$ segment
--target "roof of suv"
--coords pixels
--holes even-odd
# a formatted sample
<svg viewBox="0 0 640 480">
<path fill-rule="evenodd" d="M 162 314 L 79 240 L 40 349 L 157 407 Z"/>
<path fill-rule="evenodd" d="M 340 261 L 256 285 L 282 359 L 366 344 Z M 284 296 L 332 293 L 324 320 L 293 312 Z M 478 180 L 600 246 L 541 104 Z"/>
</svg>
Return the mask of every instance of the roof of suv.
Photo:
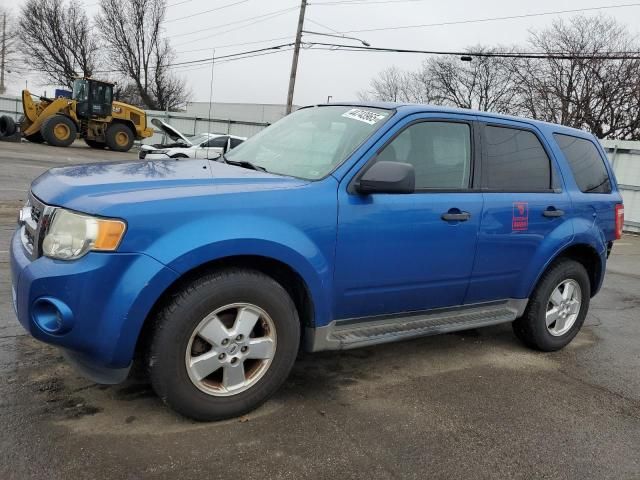
<svg viewBox="0 0 640 480">
<path fill-rule="evenodd" d="M 403 103 L 389 102 L 377 102 L 337 102 L 329 104 L 359 107 L 365 107 L 395 110 L 401 112 L 405 115 L 416 113 L 433 112 L 462 114 L 473 115 L 486 118 L 502 119 L 511 121 L 522 122 L 545 128 L 552 128 L 556 131 L 583 137 L 593 138 L 593 135 L 587 131 L 548 122 L 526 118 L 490 112 L 428 104 Z"/>
</svg>

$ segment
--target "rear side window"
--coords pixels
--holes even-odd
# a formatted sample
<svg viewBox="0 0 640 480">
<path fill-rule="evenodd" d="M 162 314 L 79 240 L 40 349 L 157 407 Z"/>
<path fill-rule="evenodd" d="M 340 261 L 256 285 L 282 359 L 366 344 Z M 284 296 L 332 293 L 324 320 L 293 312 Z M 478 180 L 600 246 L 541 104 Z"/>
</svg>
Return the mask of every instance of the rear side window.
<svg viewBox="0 0 640 480">
<path fill-rule="evenodd" d="M 604 161 L 596 147 L 591 141 L 567 135 L 559 134 L 554 134 L 554 137 L 563 153 L 571 169 L 576 182 L 581 191 L 585 193 L 611 193 L 611 183 L 605 166 Z"/>
<path fill-rule="evenodd" d="M 484 146 L 486 154 L 482 166 L 482 179 L 483 188 L 492 190 L 511 191 L 543 191 L 551 189 L 551 180 L 550 161 L 542 145 L 535 134 L 529 131 L 504 127 L 486 126 L 484 130 Z"/>
</svg>

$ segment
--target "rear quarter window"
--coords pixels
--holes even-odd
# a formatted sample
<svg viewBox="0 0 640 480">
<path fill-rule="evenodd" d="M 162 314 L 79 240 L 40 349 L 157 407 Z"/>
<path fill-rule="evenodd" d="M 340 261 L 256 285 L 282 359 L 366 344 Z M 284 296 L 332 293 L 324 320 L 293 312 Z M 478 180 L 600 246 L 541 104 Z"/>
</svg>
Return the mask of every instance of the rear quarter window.
<svg viewBox="0 0 640 480">
<path fill-rule="evenodd" d="M 548 191 L 551 187 L 551 175 L 550 160 L 536 135 L 530 131 L 500 126 L 485 126 L 484 131 L 484 141 L 485 155 L 482 166 L 482 180 L 483 188 L 491 190 L 508 191 Z"/>
<path fill-rule="evenodd" d="M 565 157 L 569 165 L 577 185 L 583 193 L 611 193 L 611 182 L 602 157 L 594 144 L 589 140 L 562 134 L 554 134 L 554 137 Z"/>
</svg>

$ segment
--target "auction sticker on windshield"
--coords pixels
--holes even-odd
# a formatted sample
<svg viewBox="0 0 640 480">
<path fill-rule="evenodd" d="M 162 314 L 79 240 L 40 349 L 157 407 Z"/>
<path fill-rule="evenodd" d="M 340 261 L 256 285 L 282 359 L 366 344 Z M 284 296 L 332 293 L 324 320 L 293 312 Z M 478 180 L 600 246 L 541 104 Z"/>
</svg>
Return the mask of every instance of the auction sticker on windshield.
<svg viewBox="0 0 640 480">
<path fill-rule="evenodd" d="M 384 112 L 377 112 L 366 110 L 354 108 L 342 114 L 342 117 L 349 118 L 363 122 L 372 125 L 385 118 L 389 114 Z"/>
</svg>

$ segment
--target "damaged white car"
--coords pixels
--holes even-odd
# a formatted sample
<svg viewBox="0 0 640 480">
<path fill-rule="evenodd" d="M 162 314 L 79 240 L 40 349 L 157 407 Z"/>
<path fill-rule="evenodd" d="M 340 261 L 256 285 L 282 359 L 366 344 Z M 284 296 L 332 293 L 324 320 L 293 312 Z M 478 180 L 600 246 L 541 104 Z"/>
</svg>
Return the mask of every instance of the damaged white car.
<svg viewBox="0 0 640 480">
<path fill-rule="evenodd" d="M 193 158 L 214 159 L 227 152 L 246 140 L 246 137 L 241 137 L 227 134 L 213 133 L 204 133 L 198 134 L 192 137 L 187 137 L 170 125 L 157 119 L 152 119 L 151 123 L 167 135 L 173 142 L 168 144 L 141 145 L 139 155 L 140 159 L 151 160 L 173 158 Z"/>
</svg>

